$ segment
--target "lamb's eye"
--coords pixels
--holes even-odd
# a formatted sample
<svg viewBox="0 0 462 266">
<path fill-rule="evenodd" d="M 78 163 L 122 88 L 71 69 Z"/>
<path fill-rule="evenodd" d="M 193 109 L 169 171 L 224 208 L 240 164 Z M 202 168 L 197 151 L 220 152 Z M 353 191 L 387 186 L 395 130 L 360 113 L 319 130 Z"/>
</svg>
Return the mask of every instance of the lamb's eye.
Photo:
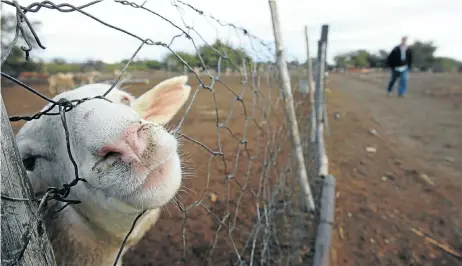
<svg viewBox="0 0 462 266">
<path fill-rule="evenodd" d="M 121 100 L 122 104 L 129 105 L 130 105 L 130 99 L 128 97 L 124 96 Z"/>
<path fill-rule="evenodd" d="M 32 156 L 30 157 L 29 157 L 23 160 L 23 164 L 26 170 L 29 171 L 33 171 L 35 167 L 37 157 Z"/>
</svg>

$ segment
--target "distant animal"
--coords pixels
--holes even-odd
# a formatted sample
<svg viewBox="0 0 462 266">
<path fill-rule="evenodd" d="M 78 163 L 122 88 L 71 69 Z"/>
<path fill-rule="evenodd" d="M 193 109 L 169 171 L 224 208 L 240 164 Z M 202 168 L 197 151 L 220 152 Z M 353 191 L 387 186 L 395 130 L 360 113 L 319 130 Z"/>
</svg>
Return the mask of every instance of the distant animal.
<svg viewBox="0 0 462 266">
<path fill-rule="evenodd" d="M 57 73 L 57 74 L 49 76 L 48 79 L 49 87 L 49 91 L 51 94 L 55 94 L 64 92 L 73 88 L 76 86 L 74 80 L 74 75 L 71 73 L 65 73 L 67 74 L 61 73 Z"/>
<path fill-rule="evenodd" d="M 96 78 L 99 74 L 98 72 L 92 71 L 94 72 L 76 73 L 75 72 L 74 79 L 77 82 L 75 83 L 81 85 L 86 84 L 90 84 L 95 83 L 95 76 Z"/>
</svg>

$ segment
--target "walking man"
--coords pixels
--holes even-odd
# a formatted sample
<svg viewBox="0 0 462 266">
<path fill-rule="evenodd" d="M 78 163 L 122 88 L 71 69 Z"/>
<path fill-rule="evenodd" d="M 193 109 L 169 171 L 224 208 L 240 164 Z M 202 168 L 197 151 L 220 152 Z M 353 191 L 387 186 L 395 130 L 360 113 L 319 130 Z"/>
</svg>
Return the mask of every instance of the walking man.
<svg viewBox="0 0 462 266">
<path fill-rule="evenodd" d="M 412 67 L 412 52 L 407 45 L 407 37 L 402 37 L 401 44 L 393 48 L 387 59 L 387 63 L 391 70 L 391 76 L 389 81 L 387 90 L 389 95 L 391 96 L 393 91 L 393 87 L 397 79 L 399 78 L 399 85 L 398 96 L 403 98 L 407 90 L 407 86 L 408 72 Z"/>
</svg>

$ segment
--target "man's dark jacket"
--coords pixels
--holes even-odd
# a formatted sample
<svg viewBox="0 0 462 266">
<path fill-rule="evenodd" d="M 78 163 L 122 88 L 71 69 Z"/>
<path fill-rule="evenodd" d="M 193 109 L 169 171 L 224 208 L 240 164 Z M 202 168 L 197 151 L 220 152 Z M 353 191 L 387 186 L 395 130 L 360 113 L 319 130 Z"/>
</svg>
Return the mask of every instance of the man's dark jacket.
<svg viewBox="0 0 462 266">
<path fill-rule="evenodd" d="M 406 55 L 405 60 L 401 60 L 401 53 L 399 45 L 395 47 L 394 47 L 390 54 L 388 55 L 387 60 L 387 65 L 393 69 L 396 67 L 407 65 L 409 69 L 412 69 L 412 52 L 410 48 L 408 47 L 406 51 Z"/>
</svg>

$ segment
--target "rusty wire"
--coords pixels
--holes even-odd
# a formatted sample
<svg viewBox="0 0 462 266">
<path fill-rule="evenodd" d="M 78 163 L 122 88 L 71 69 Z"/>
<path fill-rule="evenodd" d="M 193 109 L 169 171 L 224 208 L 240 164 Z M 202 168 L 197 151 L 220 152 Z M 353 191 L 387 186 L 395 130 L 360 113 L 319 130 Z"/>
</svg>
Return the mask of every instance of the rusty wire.
<svg viewBox="0 0 462 266">
<path fill-rule="evenodd" d="M 65 113 L 86 101 L 97 99 L 108 100 L 104 97 L 116 86 L 140 50 L 146 45 L 164 47 L 187 67 L 188 71 L 195 76 L 199 84 L 193 91 L 191 99 L 175 131 L 179 132 L 201 89 L 212 93 L 214 104 L 218 142 L 216 150 L 189 136 L 179 133 L 180 136 L 210 153 L 206 186 L 201 194 L 200 199 L 187 206 L 177 201 L 178 207 L 185 215 L 182 233 L 183 243 L 183 253 L 182 262 L 187 261 L 187 231 L 186 226 L 189 210 L 198 207 L 204 209 L 219 225 L 216 230 L 213 244 L 208 253 L 207 263 L 212 263 L 212 256 L 219 240 L 220 233 L 227 235 L 229 244 L 234 253 L 234 265 L 264 265 L 293 262 L 293 255 L 287 257 L 282 256 L 286 249 L 291 249 L 279 239 L 286 215 L 293 215 L 300 203 L 299 193 L 292 170 L 294 165 L 290 157 L 283 163 L 279 162 L 281 153 L 288 140 L 286 122 L 280 112 L 277 88 L 278 80 L 277 69 L 273 63 L 267 64 L 268 69 L 262 73 L 258 68 L 258 63 L 248 62 L 243 58 L 238 62 L 233 62 L 227 54 L 225 49 L 219 50 L 209 44 L 193 26 L 189 25 L 183 20 L 183 25 L 177 25 L 159 13 L 146 7 L 146 2 L 140 5 L 129 1 L 116 0 L 113 2 L 149 13 L 162 19 L 180 32 L 169 43 L 157 42 L 137 35 L 103 21 L 85 11 L 86 7 L 98 4 L 101 0 L 77 7 L 67 3 L 57 5 L 50 1 L 36 2 L 26 7 L 20 5 L 15 1 L 2 0 L 3 3 L 16 9 L 17 21 L 16 35 L 1 60 L 3 62 L 22 36 L 28 47 L 20 47 L 26 54 L 27 60 L 32 49 L 31 41 L 35 41 L 41 49 L 46 49 L 27 18 L 27 13 L 39 11 L 44 8 L 65 12 L 77 12 L 113 29 L 124 33 L 140 41 L 140 45 L 122 69 L 119 76 L 106 93 L 97 97 L 69 101 L 65 99 L 50 99 L 23 82 L 2 72 L 2 76 L 50 103 L 50 107 L 31 116 L 14 116 L 9 118 L 11 122 L 22 120 L 28 121 L 40 118 L 44 115 L 60 115 L 65 132 L 69 159 L 73 162 L 75 173 L 74 181 L 59 188 L 49 188 L 41 199 L 32 199 L 40 202 L 41 208 L 47 201 L 54 200 L 67 203 L 63 208 L 71 204 L 78 204 L 79 201 L 66 199 L 72 187 L 85 179 L 79 178 L 77 165 L 72 155 Z M 180 0 L 172 0 L 171 4 L 179 11 L 186 7 L 198 15 L 214 22 L 217 27 L 230 29 L 241 42 L 247 42 L 251 45 L 247 53 L 252 53 L 259 61 L 274 62 L 274 53 L 273 44 L 256 37 L 244 28 L 220 20 Z M 204 203 L 205 193 L 211 181 L 210 171 L 212 164 L 216 159 L 222 164 L 228 187 L 226 214 L 220 216 Z M 211 81 L 208 85 L 193 68 L 170 47 L 179 36 L 190 40 L 195 49 L 205 74 Z M 247 192 L 255 198 L 256 221 L 250 230 L 244 230 L 239 224 L 239 209 Z M 225 119 L 220 119 L 218 102 L 214 86 L 218 84 L 233 96 L 229 112 Z M 217 67 L 213 70 L 208 67 L 198 50 L 193 33 L 218 55 Z M 222 80 L 222 64 L 225 60 L 240 76 L 241 91 L 237 92 Z M 221 131 L 229 133 L 239 146 L 233 159 L 225 153 L 221 141 Z M 244 114 L 242 136 L 232 131 L 230 124 L 236 105 L 241 105 Z M 251 150 L 247 137 L 249 124 L 257 128 L 256 153 Z M 258 188 L 249 188 L 248 182 L 254 171 L 254 163 L 260 167 Z M 240 193 L 237 197 L 235 209 L 231 209 L 229 192 L 231 184 L 236 185 Z M 241 178 L 236 178 L 238 165 L 243 155 L 248 162 L 247 169 Z M 126 241 L 144 210 L 135 219 L 121 246 L 114 265 L 118 262 Z M 238 240 L 233 237 L 233 233 L 246 234 L 246 240 L 239 245 Z M 34 36 L 34 40 L 28 40 L 24 32 L 24 23 Z M 3 200 L 25 200 L 6 195 L 2 195 Z M 252 94 L 251 102 L 244 97 L 249 89 Z M 309 143 L 309 135 L 305 134 L 303 144 Z M 307 157 L 311 156 L 308 145 L 305 150 Z M 51 112 L 57 105 L 60 112 Z M 307 128 L 307 124 L 302 122 L 299 126 Z M 299 239 L 299 234 L 294 233 L 294 239 Z M 310 158 L 309 163 L 315 162 L 314 158 Z M 21 253 L 27 248 L 27 241 Z M 308 121 L 306 116 L 301 121 Z M 14 261 L 19 262 L 20 256 Z M 294 246 L 301 246 L 297 242 Z M 301 214 L 298 219 L 303 219 Z"/>
</svg>

